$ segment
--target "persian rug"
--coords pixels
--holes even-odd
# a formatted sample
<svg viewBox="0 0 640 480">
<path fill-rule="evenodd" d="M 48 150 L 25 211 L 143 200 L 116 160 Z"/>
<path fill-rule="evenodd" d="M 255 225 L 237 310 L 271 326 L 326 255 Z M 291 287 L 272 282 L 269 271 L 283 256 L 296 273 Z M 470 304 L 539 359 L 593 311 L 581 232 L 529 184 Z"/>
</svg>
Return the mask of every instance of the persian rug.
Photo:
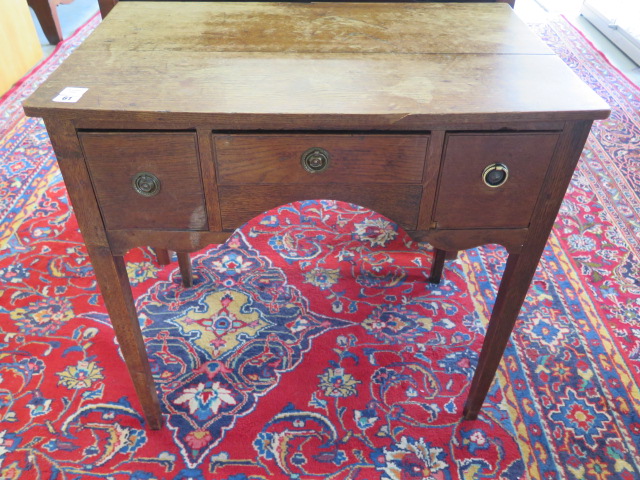
<svg viewBox="0 0 640 480">
<path fill-rule="evenodd" d="M 0 101 L 0 479 L 411 479 L 640 479 L 640 245 L 640 91 L 620 74 L 567 22 L 560 18 L 532 27 L 614 110 L 610 119 L 596 123 L 542 259 L 497 378 L 477 421 L 461 421 L 461 412 L 506 257 L 502 247 L 473 248 L 447 264 L 441 285 L 426 282 L 431 260 L 430 246 L 413 243 L 398 226 L 376 213 L 350 204 L 321 200 L 286 205 L 262 215 L 243 226 L 223 246 L 214 246 L 193 256 L 194 288 L 183 289 L 175 264 L 160 268 L 147 248 L 128 254 L 128 269 L 164 413 L 165 429 L 147 431 L 133 388 L 120 355 L 44 128 L 40 120 L 24 118 L 19 104 L 96 26 L 97 18 L 60 46 L 54 55 Z"/>
</svg>

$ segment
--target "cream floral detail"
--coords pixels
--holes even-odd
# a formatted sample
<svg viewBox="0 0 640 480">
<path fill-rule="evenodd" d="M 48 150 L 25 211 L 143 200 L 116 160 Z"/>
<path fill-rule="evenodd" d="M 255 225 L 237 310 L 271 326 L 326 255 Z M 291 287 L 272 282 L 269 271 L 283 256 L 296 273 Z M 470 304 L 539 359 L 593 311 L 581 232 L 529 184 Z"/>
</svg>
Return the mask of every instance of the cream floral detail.
<svg viewBox="0 0 640 480">
<path fill-rule="evenodd" d="M 357 393 L 356 386 L 361 382 L 353 378 L 352 375 L 345 373 L 344 368 L 328 368 L 320 377 L 320 388 L 324 391 L 325 395 L 333 397 L 348 397 Z"/>
<path fill-rule="evenodd" d="M 376 218 L 372 219 L 367 219 L 363 222 L 355 225 L 356 234 L 361 240 L 369 242 L 371 246 L 383 246 L 397 236 L 397 233 L 392 223 L 386 219 L 380 218 Z"/>
<path fill-rule="evenodd" d="M 102 368 L 98 367 L 95 362 L 79 361 L 76 366 L 69 366 L 63 371 L 57 374 L 59 377 L 58 385 L 64 386 L 70 389 L 79 389 L 91 387 L 94 382 L 104 379 L 102 372 Z"/>
<path fill-rule="evenodd" d="M 208 382 L 206 383 L 200 383 L 196 386 L 186 388 L 183 392 L 173 403 L 180 405 L 185 404 L 188 406 L 190 414 L 195 416 L 200 420 L 207 420 L 217 414 L 222 404 L 235 405 L 237 402 L 232 395 L 231 391 L 221 386 L 219 382 Z"/>
<path fill-rule="evenodd" d="M 233 252 L 226 255 L 224 255 L 222 259 L 212 262 L 214 269 L 220 273 L 230 275 L 236 275 L 247 271 L 254 267 L 253 263 L 249 261 L 241 255 Z"/>
<path fill-rule="evenodd" d="M 443 480 L 450 477 L 446 473 L 448 466 L 446 462 L 441 459 L 446 455 L 442 448 L 432 447 L 421 438 L 418 440 L 408 437 L 402 437 L 401 440 L 390 449 L 385 449 L 384 454 L 385 464 L 381 467 L 387 478 L 394 480 L 400 480 L 408 478 L 414 478 L 424 480 Z"/>
</svg>

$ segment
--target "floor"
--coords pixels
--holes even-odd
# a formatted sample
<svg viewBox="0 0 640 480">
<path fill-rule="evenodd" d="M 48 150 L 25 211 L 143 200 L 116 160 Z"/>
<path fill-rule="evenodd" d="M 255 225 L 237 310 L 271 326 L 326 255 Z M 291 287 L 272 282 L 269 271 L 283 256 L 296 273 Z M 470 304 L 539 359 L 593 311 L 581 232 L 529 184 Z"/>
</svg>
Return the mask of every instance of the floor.
<svg viewBox="0 0 640 480">
<path fill-rule="evenodd" d="M 574 25 L 579 28 L 586 37 L 601 51 L 606 55 L 610 62 L 637 85 L 640 86 L 640 66 L 631 60 L 602 34 L 588 21 L 579 14 L 583 0 L 516 0 L 515 11 L 525 22 L 533 22 L 544 19 L 547 15 L 559 14 L 563 15 Z"/>
<path fill-rule="evenodd" d="M 515 12 L 526 22 L 532 22 L 544 20 L 545 16 L 552 14 L 562 14 L 582 31 L 609 59 L 619 70 L 638 85 L 640 86 L 640 66 L 634 63 L 585 19 L 579 13 L 582 0 L 516 0 Z M 63 33 L 65 37 L 69 36 L 99 10 L 97 0 L 74 0 L 71 4 L 58 6 L 58 11 Z M 54 50 L 54 46 L 48 45 L 37 21 L 34 16 L 34 22 L 46 57 Z"/>
</svg>

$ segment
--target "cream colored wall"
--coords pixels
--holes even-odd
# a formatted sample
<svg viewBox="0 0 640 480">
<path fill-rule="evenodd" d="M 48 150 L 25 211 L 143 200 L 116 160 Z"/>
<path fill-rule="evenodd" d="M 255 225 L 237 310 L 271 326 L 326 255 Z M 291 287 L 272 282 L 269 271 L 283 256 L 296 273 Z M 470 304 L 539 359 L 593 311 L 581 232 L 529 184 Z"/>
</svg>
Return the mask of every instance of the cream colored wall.
<svg viewBox="0 0 640 480">
<path fill-rule="evenodd" d="M 34 66 L 42 58 L 42 51 L 26 0 L 0 0 L 0 95 L 4 94 L 18 80 Z"/>
</svg>

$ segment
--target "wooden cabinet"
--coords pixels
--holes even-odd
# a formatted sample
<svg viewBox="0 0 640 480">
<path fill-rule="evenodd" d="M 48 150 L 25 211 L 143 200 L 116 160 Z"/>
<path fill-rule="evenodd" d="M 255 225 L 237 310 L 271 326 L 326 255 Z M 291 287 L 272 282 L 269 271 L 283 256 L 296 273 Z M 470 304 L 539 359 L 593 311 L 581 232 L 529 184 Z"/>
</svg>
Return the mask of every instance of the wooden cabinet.
<svg viewBox="0 0 640 480">
<path fill-rule="evenodd" d="M 183 273 L 188 271 L 187 253 L 226 240 L 233 230 L 262 211 L 298 200 L 325 198 L 352 202 L 378 211 L 405 228 L 416 240 L 428 241 L 437 249 L 430 279 L 437 282 L 447 252 L 489 243 L 503 244 L 510 253 L 465 407 L 465 418 L 475 419 L 489 389 L 593 120 L 608 117 L 608 106 L 522 24 L 508 6 L 496 4 L 392 3 L 298 3 L 184 2 L 178 16 L 171 2 L 123 2 L 24 105 L 27 114 L 44 117 L 118 339 L 151 429 L 161 427 L 162 416 L 122 256 L 133 247 L 146 245 L 178 251 Z M 88 89 L 76 103 L 59 103 L 52 100 L 69 85 Z M 497 165 L 495 186 L 484 183 L 487 166 Z M 508 172 L 508 180 L 498 187 L 501 175 Z"/>
</svg>

